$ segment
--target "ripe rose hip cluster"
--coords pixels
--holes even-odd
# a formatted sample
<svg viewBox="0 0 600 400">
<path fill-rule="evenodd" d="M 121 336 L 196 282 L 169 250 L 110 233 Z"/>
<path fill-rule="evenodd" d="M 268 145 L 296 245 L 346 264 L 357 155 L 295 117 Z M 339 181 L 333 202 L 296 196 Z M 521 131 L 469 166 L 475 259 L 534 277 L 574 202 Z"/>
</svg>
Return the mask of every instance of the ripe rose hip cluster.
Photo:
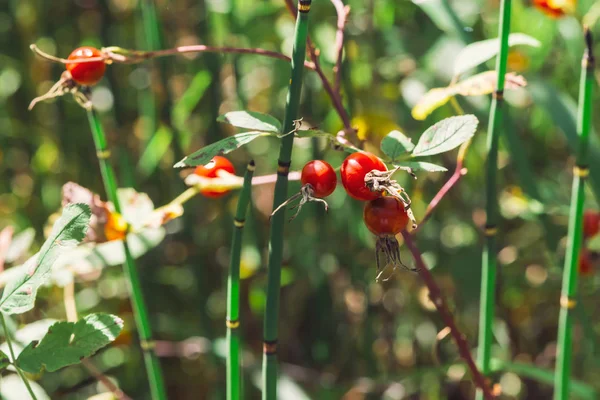
<svg viewBox="0 0 600 400">
<path fill-rule="evenodd" d="M 394 270 L 402 264 L 399 253 L 399 244 L 395 237 L 406 228 L 410 220 L 415 221 L 410 208 L 410 200 L 404 191 L 391 177 L 396 170 L 389 171 L 384 163 L 376 156 L 367 152 L 356 152 L 351 154 L 344 160 L 340 170 L 342 184 L 346 191 L 352 198 L 366 202 L 363 214 L 364 223 L 370 231 L 377 236 L 376 248 L 377 280 L 381 277 L 383 271 L 389 266 Z M 105 73 L 107 60 L 101 50 L 88 46 L 75 49 L 68 57 L 68 61 L 82 61 L 68 63 L 61 79 L 49 93 L 35 100 L 30 107 L 38 101 L 71 92 L 82 105 L 87 106 L 90 102 L 78 86 L 92 86 L 99 82 Z M 302 189 L 273 211 L 273 215 L 293 201 L 299 200 L 298 204 L 292 207 L 297 210 L 290 220 L 296 217 L 305 203 L 311 201 L 322 202 L 327 210 L 328 206 L 324 199 L 334 191 L 337 184 L 337 174 L 330 164 L 322 160 L 312 160 L 303 167 L 301 174 Z M 216 155 L 208 164 L 197 167 L 194 172 L 197 176 L 208 178 L 218 178 L 221 172 L 235 175 L 235 169 L 228 159 Z M 227 189 L 219 190 L 212 188 L 199 190 L 201 194 L 210 198 L 218 198 L 228 193 Z M 121 225 L 116 219 L 112 222 L 109 236 L 114 237 L 122 235 Z M 381 265 L 380 258 L 381 253 L 385 258 L 385 263 Z"/>
<path fill-rule="evenodd" d="M 367 152 L 356 152 L 349 155 L 342 164 L 340 174 L 343 187 L 352 198 L 365 202 L 363 217 L 365 224 L 370 231 L 377 236 L 376 250 L 377 270 L 377 280 L 381 278 L 382 273 L 389 265 L 393 270 L 402 265 L 399 253 L 399 244 L 395 237 L 406 228 L 412 216 L 410 212 L 410 201 L 405 197 L 394 195 L 403 189 L 395 181 L 389 180 L 393 171 L 389 171 L 384 163 L 376 156 Z M 290 220 L 296 217 L 305 203 L 312 201 L 323 203 L 327 211 L 328 206 L 324 198 L 332 194 L 337 184 L 337 176 L 333 167 L 324 160 L 312 160 L 305 164 L 302 170 L 300 179 L 302 184 L 301 190 L 274 210 L 272 216 L 292 202 L 299 200 L 292 208 L 297 210 Z M 236 173 L 233 166 L 225 157 L 215 156 L 207 165 L 196 167 L 195 174 L 207 178 L 218 178 L 220 170 L 232 174 Z M 228 191 L 200 191 L 205 197 L 217 198 L 225 195 Z M 385 264 L 380 263 L 380 253 L 385 256 Z"/>
</svg>

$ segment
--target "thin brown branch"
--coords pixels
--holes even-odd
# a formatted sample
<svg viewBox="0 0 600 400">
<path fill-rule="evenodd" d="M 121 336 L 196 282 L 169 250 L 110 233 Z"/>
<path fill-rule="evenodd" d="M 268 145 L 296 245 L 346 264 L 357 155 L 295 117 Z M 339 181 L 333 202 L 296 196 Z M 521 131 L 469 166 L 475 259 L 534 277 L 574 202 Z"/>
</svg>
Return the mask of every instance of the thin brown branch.
<svg viewBox="0 0 600 400">
<path fill-rule="evenodd" d="M 336 9 L 337 17 L 337 28 L 335 41 L 336 57 L 336 62 L 333 69 L 334 75 L 334 89 L 336 93 L 340 93 L 341 83 L 341 67 L 343 55 L 344 43 L 344 30 L 350 10 L 350 6 L 344 6 L 342 0 L 330 0 Z"/>
<path fill-rule="evenodd" d="M 307 48 L 311 59 L 314 65 L 314 69 L 321 79 L 324 89 L 330 98 L 335 109 L 342 121 L 346 131 L 352 131 L 351 120 L 345 108 L 344 108 L 340 93 L 333 89 L 331 84 L 324 73 L 319 62 L 319 51 L 315 46 L 309 36 L 307 42 Z M 292 0 L 285 0 L 286 6 L 295 19 L 297 14 L 297 10 Z"/>
<path fill-rule="evenodd" d="M 467 170 L 464 166 L 464 158 L 467 150 L 470 144 L 470 139 L 461 146 L 458 153 L 456 167 L 453 174 L 433 198 L 429 204 L 423 217 L 420 222 L 419 226 L 412 233 L 413 237 L 423 225 L 431 216 L 433 212 L 440 202 L 447 194 L 458 182 L 462 176 L 466 175 Z"/>
<path fill-rule="evenodd" d="M 290 62 L 290 57 L 278 52 L 257 48 L 217 47 L 202 45 L 179 46 L 175 48 L 155 51 L 142 51 L 122 49 L 117 47 L 109 47 L 103 48 L 104 57 L 91 57 L 86 59 L 70 60 L 53 56 L 44 52 L 34 44 L 29 47 L 39 56 L 50 61 L 65 64 L 94 62 L 103 61 L 109 63 L 113 62 L 130 64 L 142 62 L 149 59 L 180 54 L 209 52 L 210 53 L 223 53 L 252 54 L 264 56 Z M 315 67 L 313 63 L 306 61 L 305 67 L 314 71 Z"/>
<path fill-rule="evenodd" d="M 461 333 L 456 324 L 452 313 L 448 307 L 440 289 L 426 265 L 419 250 L 414 242 L 410 233 L 403 231 L 402 234 L 405 243 L 409 249 L 416 263 L 417 271 L 423 280 L 429 291 L 429 297 L 435 306 L 444 323 L 450 330 L 450 332 L 457 346 L 460 355 L 466 363 L 471 373 L 474 382 L 477 387 L 482 390 L 485 399 L 492 400 L 495 398 L 486 380 L 477 367 L 469 349 L 465 336 Z"/>
</svg>

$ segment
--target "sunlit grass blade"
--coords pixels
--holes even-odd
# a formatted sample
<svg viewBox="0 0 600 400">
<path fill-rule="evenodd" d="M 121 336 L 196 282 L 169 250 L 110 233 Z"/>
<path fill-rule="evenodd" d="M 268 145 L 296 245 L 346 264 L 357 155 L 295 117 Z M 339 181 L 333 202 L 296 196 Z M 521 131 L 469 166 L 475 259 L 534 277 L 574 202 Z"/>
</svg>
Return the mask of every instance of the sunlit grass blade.
<svg viewBox="0 0 600 400">
<path fill-rule="evenodd" d="M 578 113 L 578 127 L 579 145 L 577 151 L 572 188 L 567 245 L 560 302 L 561 307 L 559 319 L 557 358 L 555 372 L 555 383 L 554 400 L 565 400 L 569 398 L 570 372 L 571 374 L 573 309 L 576 304 L 577 279 L 579 254 L 582 245 L 583 229 L 583 214 L 585 201 L 584 182 L 589 173 L 588 164 L 588 148 L 592 111 L 592 95 L 594 83 L 594 62 L 591 32 L 586 27 L 585 36 L 587 47 L 583 56 L 580 85 Z"/>
</svg>

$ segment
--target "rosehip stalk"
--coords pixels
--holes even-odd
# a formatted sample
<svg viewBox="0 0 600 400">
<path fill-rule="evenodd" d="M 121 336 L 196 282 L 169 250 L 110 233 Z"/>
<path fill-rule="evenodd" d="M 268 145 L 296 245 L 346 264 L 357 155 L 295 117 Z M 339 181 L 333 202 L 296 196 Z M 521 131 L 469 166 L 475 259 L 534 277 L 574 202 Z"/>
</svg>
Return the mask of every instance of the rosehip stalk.
<svg viewBox="0 0 600 400">
<path fill-rule="evenodd" d="M 277 352 L 279 301 L 281 274 L 281 267 L 283 252 L 283 230 L 285 214 L 285 209 L 273 216 L 270 234 L 266 304 L 263 337 L 263 369 L 262 396 L 263 400 L 275 400 L 277 396 L 277 382 L 278 378 L 277 365 Z M 294 43 L 291 65 L 291 76 L 287 98 L 282 134 L 286 134 L 294 129 L 294 122 L 298 117 L 308 30 L 308 16 L 312 0 L 299 0 Z M 273 207 L 274 211 L 287 198 L 288 175 L 290 166 L 294 135 L 286 135 L 281 139 L 280 152 L 278 162 L 278 176 L 275 186 Z"/>
<path fill-rule="evenodd" d="M 503 97 L 508 51 L 508 39 L 510 30 L 511 0 L 502 0 L 500 10 L 499 32 L 500 48 L 496 63 L 497 82 L 491 105 L 487 141 L 486 186 L 486 208 L 485 241 L 483 253 L 480 304 L 478 365 L 484 376 L 492 373 L 490 364 L 493 326 L 495 310 L 496 276 L 496 260 L 497 256 L 496 239 L 498 219 L 497 176 L 498 145 L 501 128 L 501 122 L 503 118 Z M 478 400 L 484 398 L 484 393 L 479 389 L 476 396 Z"/>
<path fill-rule="evenodd" d="M 561 308 L 559 318 L 557 357 L 555 372 L 555 383 L 554 400 L 565 400 L 569 398 L 569 389 L 571 369 L 573 309 L 576 305 L 577 273 L 579 256 L 583 233 L 583 212 L 585 199 L 584 184 L 589 171 L 588 166 L 588 151 L 589 135 L 591 127 L 592 103 L 592 95 L 594 83 L 594 63 L 593 48 L 591 32 L 586 27 L 585 36 L 587 46 L 583 58 L 580 85 L 578 123 L 579 147 L 577 152 L 572 189 L 568 237 L 560 302 Z"/>
<path fill-rule="evenodd" d="M 255 167 L 254 161 L 250 161 L 245 172 L 243 187 L 239 195 L 236 215 L 234 221 L 234 229 L 232 238 L 230 262 L 227 290 L 227 317 L 226 321 L 227 331 L 227 346 L 228 350 L 227 363 L 227 400 L 236 400 L 241 398 L 241 376 L 240 337 L 239 331 L 240 329 L 239 312 L 240 304 L 239 284 L 240 278 L 240 265 L 242 241 L 242 235 L 247 211 L 251 196 L 252 178 Z"/>
<path fill-rule="evenodd" d="M 154 342 L 147 308 L 144 299 L 138 271 L 128 245 L 127 240 L 123 240 L 125 256 L 124 273 L 127 278 L 135 319 L 146 366 L 146 371 L 150 385 L 153 400 L 167 400 L 159 359 L 153 350 Z M 87 114 L 94 141 L 99 162 L 103 181 L 108 198 L 113 204 L 117 213 L 122 214 L 117 194 L 117 185 L 113 169 L 109 162 L 110 152 L 100 120 L 93 109 L 89 109 Z"/>
</svg>

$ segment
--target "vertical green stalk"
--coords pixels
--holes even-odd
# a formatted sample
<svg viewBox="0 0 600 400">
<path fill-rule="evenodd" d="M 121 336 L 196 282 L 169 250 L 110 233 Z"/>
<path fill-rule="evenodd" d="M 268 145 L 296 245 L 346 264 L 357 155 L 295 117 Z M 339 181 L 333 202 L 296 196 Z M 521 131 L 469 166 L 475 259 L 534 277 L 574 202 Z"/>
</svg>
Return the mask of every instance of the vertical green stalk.
<svg viewBox="0 0 600 400">
<path fill-rule="evenodd" d="M 234 221 L 234 229 L 232 239 L 230 258 L 230 264 L 227 289 L 227 318 L 226 316 L 228 354 L 227 359 L 227 400 L 237 400 L 241 398 L 241 378 L 240 367 L 241 363 L 240 354 L 240 340 L 239 331 L 240 325 L 239 316 L 240 296 L 239 292 L 240 270 L 240 261 L 241 253 L 243 228 L 245 224 L 246 215 L 251 196 L 251 182 L 255 166 L 254 161 L 250 161 L 245 174 L 243 186 L 239 196 L 236 214 Z"/>
<path fill-rule="evenodd" d="M 138 272 L 126 239 L 122 241 L 126 258 L 124 266 L 124 272 L 127 278 L 134 314 L 145 362 L 153 400 L 166 400 L 166 396 L 162 374 L 159 361 L 153 350 L 153 338 L 147 309 L 144 300 Z M 121 209 L 117 195 L 117 186 L 113 169 L 108 161 L 110 154 L 102 125 L 97 115 L 93 109 L 89 109 L 87 115 L 96 148 L 97 155 L 100 165 L 101 173 L 108 199 L 113 203 L 117 213 L 121 213 Z"/>
<path fill-rule="evenodd" d="M 160 33 L 158 30 L 156 10 L 154 6 L 154 0 L 140 0 L 140 10 L 142 22 L 142 29 L 138 29 L 138 47 L 150 50 L 160 50 Z M 157 130 L 157 123 L 156 100 L 152 88 L 149 87 L 142 90 L 138 99 L 140 114 L 145 118 L 144 125 L 144 133 L 143 137 L 146 145 Z M 153 61 L 149 61 L 148 74 L 151 74 Z"/>
<path fill-rule="evenodd" d="M 571 310 L 576 306 L 577 272 L 577 267 L 579 255 L 582 244 L 583 229 L 582 231 L 583 212 L 585 199 L 584 186 L 585 179 L 588 175 L 588 147 L 592 108 L 592 91 L 594 83 L 594 59 L 592 49 L 592 39 L 591 32 L 586 27 L 585 32 L 585 38 L 587 46 L 583 56 L 579 98 L 578 121 L 578 131 L 579 141 L 576 158 L 572 188 L 567 247 L 564 267 L 562 288 L 560 301 L 561 309 L 559 317 L 557 360 L 555 371 L 555 383 L 554 400 L 567 400 L 569 392 L 572 346 L 572 334 L 573 314 Z"/>
<path fill-rule="evenodd" d="M 262 396 L 263 400 L 277 400 L 277 347 L 279 302 L 282 254 L 283 250 L 283 228 L 285 220 L 285 211 L 283 210 L 274 215 L 271 221 L 268 270 L 267 297 L 264 323 L 263 344 L 263 389 Z M 298 117 L 308 30 L 308 15 L 312 0 L 299 0 L 296 24 L 294 45 L 291 63 L 291 77 L 288 92 L 282 134 L 291 132 L 294 126 L 294 122 Z M 277 180 L 275 185 L 273 209 L 277 208 L 287 197 L 288 176 L 290 166 L 294 135 L 288 133 L 281 140 L 278 164 Z"/>
<path fill-rule="evenodd" d="M 496 239 L 498 219 L 497 184 L 497 170 L 498 146 L 501 124 L 503 117 L 503 97 L 508 51 L 508 38 L 510 30 L 511 0 L 502 0 L 500 10 L 499 30 L 500 48 L 496 64 L 497 82 L 491 106 L 487 140 L 486 191 L 486 214 L 485 237 L 482 265 L 482 277 L 480 301 L 479 345 L 478 354 L 478 365 L 482 373 L 487 376 L 491 371 L 490 364 L 495 302 L 496 273 Z M 477 391 L 477 399 L 483 399 L 483 392 Z"/>
<path fill-rule="evenodd" d="M 12 361 L 13 366 L 26 387 L 30 395 L 33 400 L 37 400 L 35 395 L 28 380 L 23 373 L 19 367 L 18 367 L 11 339 L 9 330 L 5 321 L 4 314 L 0 312 L 0 319 L 4 333 L 5 338 L 8 346 Z"/>
</svg>

